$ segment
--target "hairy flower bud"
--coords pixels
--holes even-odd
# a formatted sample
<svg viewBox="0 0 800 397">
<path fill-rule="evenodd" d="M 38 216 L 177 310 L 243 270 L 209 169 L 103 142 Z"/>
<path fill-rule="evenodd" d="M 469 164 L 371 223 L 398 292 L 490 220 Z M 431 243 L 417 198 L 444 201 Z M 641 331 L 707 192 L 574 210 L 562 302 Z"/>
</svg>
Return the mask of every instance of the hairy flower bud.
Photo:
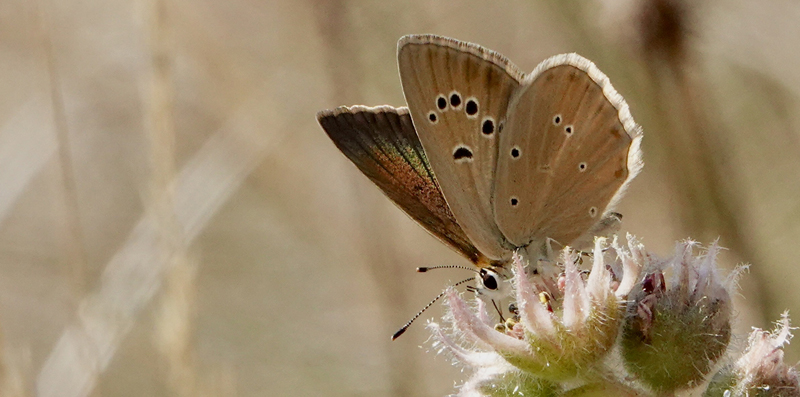
<svg viewBox="0 0 800 397">
<path fill-rule="evenodd" d="M 715 262 L 719 247 L 714 243 L 703 256 L 693 256 L 694 242 L 685 242 L 678 245 L 675 256 L 671 260 L 653 263 L 638 288 L 631 296 L 622 333 L 622 355 L 626 368 L 648 387 L 659 393 L 666 393 L 694 386 L 704 381 L 726 350 L 731 334 L 730 320 L 732 313 L 730 294 L 717 275 Z M 663 274 L 672 271 L 671 283 L 667 283 Z"/>
<path fill-rule="evenodd" d="M 783 347 L 791 338 L 788 315 L 784 313 L 781 320 L 775 330 L 771 333 L 756 328 L 750 335 L 747 348 L 741 358 L 715 375 L 704 396 L 727 396 L 731 397 L 760 396 L 766 397 L 771 396 L 787 397 L 792 396 L 800 396 L 800 382 L 797 371 L 783 361 Z"/>
</svg>

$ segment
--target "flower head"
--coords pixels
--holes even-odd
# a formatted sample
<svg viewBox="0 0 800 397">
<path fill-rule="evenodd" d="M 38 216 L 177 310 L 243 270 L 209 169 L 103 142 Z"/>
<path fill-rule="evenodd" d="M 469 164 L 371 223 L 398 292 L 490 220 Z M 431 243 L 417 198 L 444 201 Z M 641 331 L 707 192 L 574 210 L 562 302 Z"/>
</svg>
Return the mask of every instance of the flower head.
<svg viewBox="0 0 800 397">
<path fill-rule="evenodd" d="M 788 314 L 784 313 L 774 332 L 770 332 L 759 329 L 754 329 L 749 338 L 747 347 L 743 355 L 732 365 L 722 370 L 713 380 L 706 395 L 751 396 L 800 396 L 800 381 L 796 369 L 787 365 L 783 359 L 783 346 L 788 343 L 791 337 Z"/>
<path fill-rule="evenodd" d="M 514 383 L 515 387 L 527 387 L 546 389 L 551 383 L 589 376 L 600 376 L 599 366 L 604 357 L 614 346 L 624 315 L 624 304 L 628 293 L 635 284 L 640 268 L 631 251 L 620 248 L 615 241 L 607 254 L 606 239 L 597 239 L 593 251 L 591 271 L 585 279 L 577 268 L 578 254 L 568 248 L 562 251 L 561 260 L 565 264 L 561 282 L 544 282 L 545 285 L 559 285 L 564 288 L 544 294 L 526 274 L 522 258 L 516 254 L 513 259 L 514 285 L 519 318 L 507 326 L 497 327 L 489 319 L 484 301 L 477 300 L 477 312 L 452 289 L 446 292 L 454 334 L 461 344 L 445 334 L 437 324 L 431 326 L 438 342 L 455 356 L 456 360 L 476 369 L 476 378 L 464 385 L 503 385 L 502 379 Z M 632 252 L 640 250 L 635 241 L 631 240 Z M 615 253 L 617 257 L 610 261 L 611 253 Z M 461 346 L 475 346 L 474 350 Z"/>
<path fill-rule="evenodd" d="M 544 275 L 540 272 L 526 272 L 524 260 L 519 256 L 513 256 L 511 282 L 515 294 L 514 317 L 497 324 L 491 320 L 483 299 L 470 306 L 453 288 L 446 291 L 450 330 L 431 323 L 436 346 L 451 354 L 455 361 L 473 370 L 473 376 L 460 388 L 460 395 L 509 396 L 513 395 L 552 396 L 560 395 L 581 396 L 617 395 L 621 396 L 668 395 L 703 383 L 709 378 L 726 351 L 730 336 L 732 276 L 724 283 L 715 267 L 719 248 L 715 242 L 704 252 L 695 255 L 697 243 L 680 242 L 673 257 L 664 261 L 651 254 L 634 237 L 628 236 L 626 247 L 621 246 L 616 238 L 609 244 L 606 239 L 598 238 L 590 256 L 590 272 L 580 272 L 578 264 L 584 256 L 567 248 L 560 253 L 561 274 Z M 707 396 L 723 395 L 732 390 L 744 390 L 743 395 L 753 395 L 753 387 L 771 387 L 773 391 L 780 385 L 790 385 L 787 390 L 798 393 L 796 372 L 782 364 L 782 352 L 777 348 L 788 339 L 788 321 L 780 332 L 753 334 L 749 351 L 715 383 L 717 395 L 709 389 Z"/>
</svg>

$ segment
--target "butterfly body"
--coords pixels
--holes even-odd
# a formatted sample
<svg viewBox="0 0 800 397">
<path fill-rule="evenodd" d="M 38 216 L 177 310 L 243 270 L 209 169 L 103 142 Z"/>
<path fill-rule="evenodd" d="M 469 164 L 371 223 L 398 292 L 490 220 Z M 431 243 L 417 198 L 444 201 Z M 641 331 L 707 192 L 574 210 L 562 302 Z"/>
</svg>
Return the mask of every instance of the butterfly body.
<svg viewBox="0 0 800 397">
<path fill-rule="evenodd" d="M 641 170 L 640 129 L 631 118 L 627 104 L 593 63 L 575 54 L 558 55 L 545 60 L 528 76 L 501 55 L 477 45 L 433 35 L 404 36 L 398 43 L 398 66 L 408 108 L 354 106 L 319 112 L 317 119 L 340 150 L 395 203 L 430 232 L 481 268 L 492 269 L 502 278 L 509 277 L 507 263 L 516 251 L 532 262 L 544 256 L 550 241 L 581 246 L 619 226 L 619 215 L 611 211 L 629 182 Z"/>
</svg>

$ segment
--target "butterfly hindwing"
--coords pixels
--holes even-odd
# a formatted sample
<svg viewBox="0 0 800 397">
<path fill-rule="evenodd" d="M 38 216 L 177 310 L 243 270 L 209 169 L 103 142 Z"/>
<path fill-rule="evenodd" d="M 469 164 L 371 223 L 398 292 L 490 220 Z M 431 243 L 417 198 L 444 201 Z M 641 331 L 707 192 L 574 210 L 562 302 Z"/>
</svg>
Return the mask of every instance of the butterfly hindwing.
<svg viewBox="0 0 800 397">
<path fill-rule="evenodd" d="M 496 225 L 491 205 L 498 143 L 502 128 L 500 121 L 505 119 L 509 101 L 523 75 L 503 56 L 474 44 L 432 35 L 403 36 L 398 45 L 398 63 L 403 89 L 417 132 L 449 206 L 465 233 L 479 250 L 492 259 L 508 257 L 512 249 Z"/>
<path fill-rule="evenodd" d="M 525 80 L 512 101 L 505 130 L 501 136 L 496 176 L 494 213 L 499 227 L 512 244 L 522 246 L 550 238 L 567 245 L 589 230 L 605 216 L 622 193 L 626 184 L 636 175 L 641 167 L 639 148 L 641 132 L 631 117 L 626 103 L 610 84 L 607 77 L 588 60 L 575 54 L 566 54 L 553 57 L 543 62 Z"/>
<path fill-rule="evenodd" d="M 472 244 L 451 213 L 435 179 L 416 132 L 407 108 L 352 106 L 319 112 L 317 118 L 320 124 L 339 149 L 373 182 L 396 204 L 430 232 L 476 264 L 482 256 Z"/>
</svg>

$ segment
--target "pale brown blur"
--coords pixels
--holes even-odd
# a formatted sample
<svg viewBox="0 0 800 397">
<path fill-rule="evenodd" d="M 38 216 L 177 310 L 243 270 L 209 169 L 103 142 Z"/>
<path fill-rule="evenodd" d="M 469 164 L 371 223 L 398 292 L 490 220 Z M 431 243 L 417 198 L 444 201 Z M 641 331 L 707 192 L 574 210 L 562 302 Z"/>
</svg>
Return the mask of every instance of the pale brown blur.
<svg viewBox="0 0 800 397">
<path fill-rule="evenodd" d="M 406 33 L 435 33 L 475 42 L 502 53 L 527 72 L 549 55 L 575 51 L 595 61 L 629 103 L 635 120 L 643 126 L 645 167 L 622 202 L 623 230 L 633 232 L 652 250 L 666 257 L 676 240 L 691 237 L 707 244 L 717 237 L 728 250 L 721 258 L 727 269 L 741 262 L 753 263 L 737 303 L 739 336 L 752 326 L 769 327 L 786 308 L 800 325 L 800 296 L 797 248 L 800 237 L 800 46 L 800 4 L 790 0 L 760 1 L 620 0 L 594 1 L 466 1 L 182 0 L 102 1 L 4 0 L 0 6 L 0 238 L 0 396 L 375 396 L 446 395 L 465 376 L 430 349 L 424 320 L 442 315 L 437 304 L 398 340 L 390 343 L 389 336 L 448 283 L 470 276 L 461 270 L 414 274 L 415 266 L 468 264 L 398 210 L 338 152 L 314 120 L 316 111 L 341 105 L 404 105 L 395 62 L 396 40 Z M 798 344 L 789 347 L 788 363 L 800 360 Z"/>
</svg>

